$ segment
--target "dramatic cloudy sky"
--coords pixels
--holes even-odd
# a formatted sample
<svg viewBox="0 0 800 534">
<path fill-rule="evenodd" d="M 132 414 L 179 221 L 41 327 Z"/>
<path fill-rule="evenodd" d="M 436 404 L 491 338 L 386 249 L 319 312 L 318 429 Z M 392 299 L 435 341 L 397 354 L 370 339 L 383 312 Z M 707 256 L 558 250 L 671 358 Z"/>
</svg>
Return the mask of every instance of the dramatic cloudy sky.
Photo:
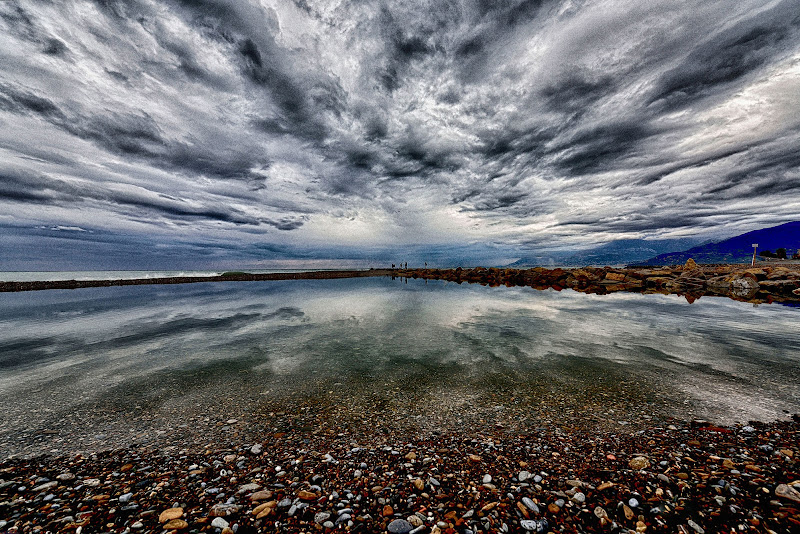
<svg viewBox="0 0 800 534">
<path fill-rule="evenodd" d="M 0 268 L 88 268 L 180 266 L 274 265 L 276 260 L 348 259 L 365 263 L 425 259 L 440 263 L 510 260 L 547 248 L 574 248 L 625 238 L 653 239 L 725 236 L 797 219 L 800 212 L 800 9 L 796 0 L 564 0 L 405 0 L 401 1 L 271 0 L 3 0 L 0 4 Z"/>
</svg>

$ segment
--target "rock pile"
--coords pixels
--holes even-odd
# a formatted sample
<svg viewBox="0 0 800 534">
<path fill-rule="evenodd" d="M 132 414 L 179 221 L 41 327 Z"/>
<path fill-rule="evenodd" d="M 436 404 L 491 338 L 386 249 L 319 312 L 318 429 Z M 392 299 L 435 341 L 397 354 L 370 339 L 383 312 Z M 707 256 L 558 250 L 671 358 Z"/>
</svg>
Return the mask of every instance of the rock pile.
<svg viewBox="0 0 800 534">
<path fill-rule="evenodd" d="M 645 293 L 678 294 L 692 301 L 703 296 L 726 296 L 733 299 L 756 303 L 800 301 L 800 265 L 753 267 L 737 265 L 715 265 L 697 266 L 693 260 L 682 266 L 655 268 L 628 268 L 596 267 L 546 269 L 539 267 L 525 270 L 517 269 L 481 268 L 467 269 L 421 269 L 396 271 L 394 276 L 452 281 L 458 283 L 478 283 L 491 286 L 528 286 L 537 289 L 554 289 L 559 291 L 567 288 L 586 293 L 605 294 L 623 291 Z"/>
</svg>

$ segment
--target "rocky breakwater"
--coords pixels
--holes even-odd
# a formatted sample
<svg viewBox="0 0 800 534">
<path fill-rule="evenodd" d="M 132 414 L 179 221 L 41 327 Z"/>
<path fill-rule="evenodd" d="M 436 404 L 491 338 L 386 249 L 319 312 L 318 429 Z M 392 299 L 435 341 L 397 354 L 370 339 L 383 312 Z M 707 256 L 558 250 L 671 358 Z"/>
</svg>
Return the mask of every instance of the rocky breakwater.
<svg viewBox="0 0 800 534">
<path fill-rule="evenodd" d="M 685 265 L 654 268 L 616 268 L 608 267 L 507 269 L 478 267 L 471 269 L 411 269 L 394 271 L 394 276 L 481 284 L 491 286 L 528 286 L 536 289 L 573 290 L 586 293 L 605 294 L 623 291 L 629 292 L 671 294 L 683 295 L 691 302 L 703 296 L 724 296 L 738 300 L 756 303 L 800 301 L 800 265 L 771 266 L 719 265 L 699 265 L 690 259 Z"/>
</svg>

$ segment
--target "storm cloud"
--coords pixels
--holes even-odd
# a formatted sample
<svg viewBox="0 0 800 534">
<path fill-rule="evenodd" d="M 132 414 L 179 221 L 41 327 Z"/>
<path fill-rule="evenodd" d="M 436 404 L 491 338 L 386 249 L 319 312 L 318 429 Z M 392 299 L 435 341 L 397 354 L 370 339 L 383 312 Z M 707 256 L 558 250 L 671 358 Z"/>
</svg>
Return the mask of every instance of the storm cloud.
<svg viewBox="0 0 800 534">
<path fill-rule="evenodd" d="M 349 257 L 363 262 L 426 257 L 447 265 L 472 256 L 498 262 L 548 248 L 585 247 L 619 239 L 664 239 L 720 237 L 796 219 L 800 204 L 800 14 L 795 1 L 730 1 L 524 0 L 321 1 L 223 0 L 10 0 L 0 3 L 0 240 L 8 267 L 43 266 L 37 252 L 50 245 L 54 261 L 89 269 L 114 256 L 117 266 L 142 266 L 142 251 L 170 262 L 176 257 L 204 264 Z"/>
</svg>

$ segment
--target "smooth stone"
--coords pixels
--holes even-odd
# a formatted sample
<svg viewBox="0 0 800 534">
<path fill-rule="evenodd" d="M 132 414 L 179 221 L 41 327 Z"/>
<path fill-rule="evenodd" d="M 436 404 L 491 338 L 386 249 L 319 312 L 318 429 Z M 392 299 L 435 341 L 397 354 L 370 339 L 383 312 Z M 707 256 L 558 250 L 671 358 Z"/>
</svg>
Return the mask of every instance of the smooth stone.
<svg viewBox="0 0 800 534">
<path fill-rule="evenodd" d="M 414 529 L 413 525 L 407 521 L 403 519 L 396 519 L 390 523 L 387 527 L 388 532 L 392 534 L 407 534 Z"/>
<path fill-rule="evenodd" d="M 699 525 L 691 519 L 687 521 L 688 525 L 699 534 L 704 534 L 705 530 Z"/>
<path fill-rule="evenodd" d="M 182 517 L 184 512 L 183 508 L 179 507 L 171 508 L 162 511 L 159 517 L 159 523 L 163 523 L 167 522 L 171 520 L 178 519 Z"/>
<path fill-rule="evenodd" d="M 416 528 L 421 526 L 424 524 L 423 523 L 422 519 L 418 516 L 414 514 L 408 517 L 407 520 L 412 526 Z"/>
<path fill-rule="evenodd" d="M 527 497 L 523 497 L 522 500 L 523 505 L 530 510 L 539 515 L 540 511 L 540 510 L 537 504 L 531 499 Z"/>
<path fill-rule="evenodd" d="M 548 529 L 548 524 L 546 520 L 521 520 L 520 524 L 526 531 L 544 532 Z"/>
<path fill-rule="evenodd" d="M 488 484 L 492 482 L 492 476 L 488 474 L 485 474 L 482 480 L 483 485 L 484 484 Z"/>
<path fill-rule="evenodd" d="M 319 524 L 323 524 L 324 523 L 330 518 L 331 514 L 326 512 L 317 512 L 319 513 L 315 514 L 314 519 L 315 523 Z"/>
<path fill-rule="evenodd" d="M 524 470 L 519 472 L 517 478 L 519 482 L 523 482 L 528 479 L 532 477 L 530 472 Z"/>
<path fill-rule="evenodd" d="M 637 470 L 645 469 L 651 465 L 648 459 L 643 457 L 636 457 L 631 459 L 629 463 L 630 468 Z"/>
<path fill-rule="evenodd" d="M 255 444 L 257 445 L 252 446 L 250 450 L 251 454 L 257 455 L 261 454 L 263 450 L 263 446 L 260 444 Z"/>
<path fill-rule="evenodd" d="M 329 521 L 325 521 L 322 526 L 326 528 L 332 529 L 335 526 L 334 523 L 328 520 Z"/>
<path fill-rule="evenodd" d="M 585 495 L 581 492 L 577 492 L 572 498 L 573 501 L 577 503 L 582 504 L 586 501 L 586 499 Z"/>
<path fill-rule="evenodd" d="M 45 491 L 49 490 L 58 486 L 58 482 L 56 481 L 51 481 L 53 482 L 48 482 L 35 487 L 34 487 L 32 491 L 37 492 Z"/>
<path fill-rule="evenodd" d="M 216 528 L 223 529 L 227 528 L 229 525 L 228 521 L 227 521 L 221 517 L 215 517 L 213 521 L 211 522 L 211 526 Z"/>
<path fill-rule="evenodd" d="M 128 502 L 132 499 L 133 495 L 134 494 L 129 492 L 122 495 L 118 498 L 118 499 L 120 503 L 124 503 Z"/>
<path fill-rule="evenodd" d="M 792 487 L 786 484 L 779 484 L 775 490 L 775 494 L 780 497 L 791 500 L 795 502 L 800 503 L 800 493 Z"/>
<path fill-rule="evenodd" d="M 163 525 L 164 530 L 180 530 L 184 529 L 188 527 L 188 523 L 181 519 L 172 519 Z"/>
<path fill-rule="evenodd" d="M 639 501 L 635 498 L 630 498 L 628 502 L 628 504 L 631 508 L 635 508 L 638 507 L 639 503 Z"/>
</svg>

